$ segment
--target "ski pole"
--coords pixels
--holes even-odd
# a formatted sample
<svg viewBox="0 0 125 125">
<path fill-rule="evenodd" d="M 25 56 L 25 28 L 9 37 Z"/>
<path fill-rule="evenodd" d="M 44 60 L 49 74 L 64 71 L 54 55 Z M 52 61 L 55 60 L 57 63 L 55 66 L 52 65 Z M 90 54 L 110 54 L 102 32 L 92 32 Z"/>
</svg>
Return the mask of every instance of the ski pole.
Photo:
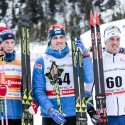
<svg viewBox="0 0 125 125">
<path fill-rule="evenodd" d="M 52 65 L 52 72 L 54 80 L 54 84 L 56 93 L 56 95 L 58 106 L 59 113 L 63 114 L 62 113 L 62 109 L 60 97 L 59 83 L 59 79 L 57 75 L 58 69 L 58 67 L 57 67 L 55 62 L 53 60 Z M 60 124 L 63 125 L 65 124 Z"/>
<path fill-rule="evenodd" d="M 4 96 L 4 104 L 5 104 L 5 119 L 6 119 L 6 125 L 8 125 L 8 117 L 7 117 L 7 101 L 6 101 L 6 95 Z M 3 72 L 3 77 L 4 77 L 3 81 L 4 80 L 3 83 L 5 85 L 5 70 L 4 70 L 4 56 L 2 56 L 2 72 Z M 7 86 L 6 87 L 7 88 Z M 7 93 L 6 93 L 7 94 Z"/>
</svg>

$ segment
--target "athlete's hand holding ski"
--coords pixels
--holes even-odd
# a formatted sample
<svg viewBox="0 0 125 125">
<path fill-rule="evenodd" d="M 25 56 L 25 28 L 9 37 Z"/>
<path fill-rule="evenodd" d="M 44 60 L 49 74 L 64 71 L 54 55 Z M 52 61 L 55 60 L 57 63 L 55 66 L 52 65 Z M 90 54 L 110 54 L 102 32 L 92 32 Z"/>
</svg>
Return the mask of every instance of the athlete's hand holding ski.
<svg viewBox="0 0 125 125">
<path fill-rule="evenodd" d="M 5 54 L 2 47 L 1 49 L 0 47 L 0 57 L 4 57 L 5 55 Z"/>
<path fill-rule="evenodd" d="M 94 108 L 92 107 L 87 111 L 90 117 L 93 124 L 96 125 L 98 124 L 96 123 L 101 123 L 101 119 L 97 114 Z"/>
<path fill-rule="evenodd" d="M 75 43 L 77 51 L 79 48 L 80 50 L 84 56 L 85 55 L 87 54 L 87 50 L 81 40 L 76 40 Z"/>
<path fill-rule="evenodd" d="M 53 108 L 51 108 L 48 113 L 55 122 L 59 124 L 64 124 L 66 122 L 65 117 L 66 115 L 64 113 L 60 114 L 62 113 L 58 113 L 60 112 L 58 111 Z"/>
<path fill-rule="evenodd" d="M 0 57 L 1 57 L 5 56 L 5 52 L 4 54 L 3 50 L 0 50 Z"/>
</svg>

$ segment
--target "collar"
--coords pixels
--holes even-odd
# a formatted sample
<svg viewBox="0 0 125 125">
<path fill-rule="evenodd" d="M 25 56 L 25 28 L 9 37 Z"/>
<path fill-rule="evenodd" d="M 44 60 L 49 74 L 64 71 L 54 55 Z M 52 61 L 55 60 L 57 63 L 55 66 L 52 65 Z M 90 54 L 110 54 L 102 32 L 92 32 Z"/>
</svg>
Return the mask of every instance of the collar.
<svg viewBox="0 0 125 125">
<path fill-rule="evenodd" d="M 111 57 L 112 56 L 117 56 L 118 54 L 119 53 L 113 54 L 106 51 L 104 53 L 109 56 Z"/>
<path fill-rule="evenodd" d="M 11 53 L 5 53 L 4 61 L 5 60 L 7 62 L 11 62 L 15 60 L 15 58 L 16 52 L 14 51 Z"/>
<path fill-rule="evenodd" d="M 60 51 L 51 49 L 50 46 L 48 46 L 45 53 L 59 59 L 64 57 L 68 54 L 70 50 L 69 49 L 68 44 L 66 44 L 66 47 L 62 50 Z"/>
</svg>

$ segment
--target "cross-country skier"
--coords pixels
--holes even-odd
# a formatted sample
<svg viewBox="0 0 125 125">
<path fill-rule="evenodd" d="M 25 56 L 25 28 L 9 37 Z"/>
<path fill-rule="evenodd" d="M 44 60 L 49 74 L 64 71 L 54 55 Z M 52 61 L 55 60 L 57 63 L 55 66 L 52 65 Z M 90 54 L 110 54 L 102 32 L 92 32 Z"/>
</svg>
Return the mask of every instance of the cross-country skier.
<svg viewBox="0 0 125 125">
<path fill-rule="evenodd" d="M 75 96 L 74 88 L 73 75 L 73 71 L 72 58 L 65 36 L 65 31 L 63 26 L 59 24 L 55 24 L 50 27 L 48 32 L 49 34 L 49 42 L 45 53 L 46 54 L 41 57 L 37 59 L 34 66 L 32 80 L 33 92 L 33 96 L 35 100 L 39 105 L 41 107 L 42 123 L 44 125 L 56 125 L 60 124 L 69 125 L 76 125 Z M 86 99 L 87 101 L 88 99 L 87 111 L 89 114 L 91 118 L 93 123 L 96 123 L 99 119 L 99 117 L 97 117 L 96 112 L 93 107 L 92 93 L 93 81 L 94 80 L 93 75 L 93 68 L 92 61 L 89 55 L 88 54 L 86 49 L 83 44 L 80 40 L 76 40 L 76 45 L 77 49 L 78 47 L 82 49 L 83 57 L 83 64 L 85 88 L 86 92 L 85 91 Z M 53 79 L 55 74 L 57 74 L 59 78 L 61 78 L 59 87 L 60 91 L 60 97 L 62 109 L 62 113 L 63 114 L 59 113 L 56 95 L 55 92 L 54 83 Z M 53 70 L 52 64 L 53 60 L 55 62 L 59 69 L 54 68 Z M 54 74 L 55 71 L 56 73 Z"/>
<path fill-rule="evenodd" d="M 3 72 L 5 73 L 5 85 L 8 87 L 6 97 L 7 101 L 7 104 L 5 104 L 4 96 L 2 101 L 4 106 L 3 111 L 0 110 L 0 119 L 2 118 L 1 113 L 2 111 L 3 112 L 4 122 L 6 121 L 6 115 L 5 115 L 7 112 L 8 125 L 21 125 L 22 111 L 21 90 L 20 92 L 21 84 L 21 64 L 20 60 L 17 60 L 16 57 L 16 53 L 14 49 L 15 49 L 15 43 L 16 41 L 15 36 L 12 30 L 11 29 L 4 26 L 5 27 L 1 26 L 3 27 L 0 26 L 0 32 L 1 30 L 0 37 L 0 45 L 5 55 L 4 54 L 3 61 L 0 57 L 0 73 Z M 0 125 L 2 124 L 2 120 L 1 119 Z"/>
<path fill-rule="evenodd" d="M 109 26 L 105 29 L 104 33 L 105 51 L 103 56 L 104 74 L 105 85 L 106 97 L 106 102 L 108 121 L 108 125 L 125 125 L 125 55 L 121 53 L 118 53 L 121 40 L 121 33 L 120 29 L 116 26 Z"/>
</svg>

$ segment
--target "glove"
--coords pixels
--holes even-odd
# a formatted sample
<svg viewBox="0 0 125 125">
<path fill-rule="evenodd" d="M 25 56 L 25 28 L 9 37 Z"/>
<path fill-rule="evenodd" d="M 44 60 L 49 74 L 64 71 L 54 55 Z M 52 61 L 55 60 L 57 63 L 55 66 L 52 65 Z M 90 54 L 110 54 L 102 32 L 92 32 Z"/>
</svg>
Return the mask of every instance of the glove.
<svg viewBox="0 0 125 125">
<path fill-rule="evenodd" d="M 5 56 L 5 54 L 1 49 L 0 51 L 0 57 L 1 57 Z"/>
<path fill-rule="evenodd" d="M 87 55 L 88 51 L 87 53 L 87 50 L 84 45 L 81 41 L 82 40 L 76 40 L 75 43 L 77 50 L 80 49 L 80 51 L 81 51 L 83 55 Z"/>
<path fill-rule="evenodd" d="M 102 123 L 102 122 L 101 118 L 97 115 L 95 109 L 92 107 L 87 110 L 89 111 L 87 111 L 90 117 L 93 124 L 96 125 L 98 124 L 96 123 Z"/>
<path fill-rule="evenodd" d="M 4 85 L 0 85 L 0 96 L 6 96 L 8 88 L 6 88 L 8 87 Z"/>
<path fill-rule="evenodd" d="M 59 124 L 64 124 L 66 122 L 65 117 L 66 115 L 64 113 L 62 114 L 58 112 L 58 111 L 53 108 L 52 107 L 49 111 L 49 114 L 54 121 Z"/>
<path fill-rule="evenodd" d="M 120 48 L 119 51 L 119 53 L 121 53 L 125 54 L 125 48 Z"/>
<path fill-rule="evenodd" d="M 35 115 L 37 113 L 38 109 L 38 107 L 39 105 L 33 100 L 31 105 L 28 109 L 28 110 L 31 115 Z"/>
</svg>

